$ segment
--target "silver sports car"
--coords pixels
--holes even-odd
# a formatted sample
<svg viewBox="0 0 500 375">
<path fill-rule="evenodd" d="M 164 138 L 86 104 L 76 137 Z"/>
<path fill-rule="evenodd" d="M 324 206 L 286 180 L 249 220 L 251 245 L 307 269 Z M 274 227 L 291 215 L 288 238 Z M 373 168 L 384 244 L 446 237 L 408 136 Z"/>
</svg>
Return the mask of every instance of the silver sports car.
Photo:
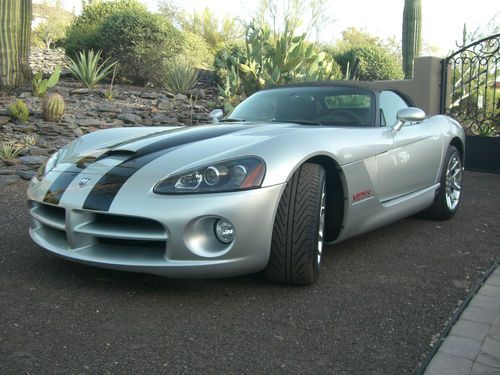
<svg viewBox="0 0 500 375">
<path fill-rule="evenodd" d="M 371 90 L 368 83 L 327 83 L 287 86 L 260 91 L 245 100 L 225 119 L 219 109 L 211 113 L 215 124 L 195 127 L 146 127 L 111 129 L 92 133 L 75 140 L 49 158 L 31 181 L 28 192 L 31 219 L 30 234 L 35 242 L 50 252 L 70 260 L 100 267 L 186 278 L 225 277 L 264 270 L 270 280 L 299 285 L 314 283 L 318 276 L 324 243 L 335 243 L 421 211 L 435 219 L 450 219 L 459 206 L 464 154 L 464 132 L 456 120 L 440 115 L 427 118 L 422 110 L 412 107 L 409 99 L 391 90 Z"/>
</svg>

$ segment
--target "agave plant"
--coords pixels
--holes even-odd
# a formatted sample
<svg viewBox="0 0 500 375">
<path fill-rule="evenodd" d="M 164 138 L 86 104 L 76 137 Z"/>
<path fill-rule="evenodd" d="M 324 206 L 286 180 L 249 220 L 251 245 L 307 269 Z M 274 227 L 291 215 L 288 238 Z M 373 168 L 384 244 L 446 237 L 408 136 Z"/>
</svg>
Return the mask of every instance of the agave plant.
<svg viewBox="0 0 500 375">
<path fill-rule="evenodd" d="M 82 81 L 87 88 L 95 88 L 101 80 L 111 73 L 111 69 L 118 63 L 116 62 L 107 65 L 109 58 L 104 60 L 99 66 L 102 51 L 95 52 L 92 50 L 88 51 L 83 51 L 78 54 L 76 61 L 70 58 L 67 67 L 70 72 L 78 79 Z"/>
<path fill-rule="evenodd" d="M 166 89 L 175 94 L 186 94 L 193 88 L 196 83 L 198 78 L 198 74 L 196 69 L 188 59 L 182 56 L 177 56 L 170 59 L 165 62 L 165 69 L 163 79 L 163 84 Z"/>
<path fill-rule="evenodd" d="M 14 159 L 18 156 L 22 149 L 23 148 L 19 147 L 12 143 L 8 142 L 4 143 L 0 143 L 0 160 L 9 160 Z"/>
</svg>

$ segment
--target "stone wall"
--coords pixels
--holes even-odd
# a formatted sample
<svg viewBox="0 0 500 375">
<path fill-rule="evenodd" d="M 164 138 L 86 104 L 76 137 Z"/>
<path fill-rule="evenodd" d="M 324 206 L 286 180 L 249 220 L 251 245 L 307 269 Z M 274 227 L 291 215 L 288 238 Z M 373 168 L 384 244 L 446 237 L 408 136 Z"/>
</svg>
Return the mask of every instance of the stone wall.
<svg viewBox="0 0 500 375">
<path fill-rule="evenodd" d="M 30 54 L 30 65 L 32 70 L 34 74 L 41 70 L 45 74 L 51 74 L 58 65 L 62 68 L 63 74 L 67 73 L 67 70 L 63 68 L 65 67 L 67 62 L 67 58 L 65 54 L 64 49 L 60 48 L 47 50 L 43 48 L 36 47 L 32 47 Z"/>
</svg>

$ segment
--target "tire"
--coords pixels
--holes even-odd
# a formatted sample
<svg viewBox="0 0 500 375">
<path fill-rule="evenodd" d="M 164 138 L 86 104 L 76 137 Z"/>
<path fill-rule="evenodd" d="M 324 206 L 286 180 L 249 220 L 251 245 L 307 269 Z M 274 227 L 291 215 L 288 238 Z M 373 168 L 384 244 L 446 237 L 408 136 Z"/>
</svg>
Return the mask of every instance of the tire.
<svg viewBox="0 0 500 375">
<path fill-rule="evenodd" d="M 269 262 L 265 270 L 266 275 L 269 280 L 292 285 L 311 285 L 317 280 L 323 247 L 326 192 L 325 171 L 321 165 L 305 163 L 295 172 L 285 188 L 278 207 L 273 228 L 271 249 Z"/>
<path fill-rule="evenodd" d="M 433 203 L 426 213 L 431 219 L 440 220 L 446 220 L 452 218 L 457 210 L 460 202 L 462 183 L 462 161 L 461 156 L 456 147 L 450 145 L 446 154 L 441 173 L 439 189 Z"/>
</svg>

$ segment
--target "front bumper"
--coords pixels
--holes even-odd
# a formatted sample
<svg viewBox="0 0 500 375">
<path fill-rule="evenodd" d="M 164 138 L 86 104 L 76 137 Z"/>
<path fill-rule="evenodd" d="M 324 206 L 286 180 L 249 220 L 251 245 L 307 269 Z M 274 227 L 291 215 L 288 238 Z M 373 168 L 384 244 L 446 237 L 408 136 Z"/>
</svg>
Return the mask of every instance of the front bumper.
<svg viewBox="0 0 500 375">
<path fill-rule="evenodd" d="M 180 195 L 158 195 L 151 192 L 118 200 L 107 213 L 81 209 L 81 198 L 77 196 L 72 199 L 73 194 L 79 194 L 78 190 L 67 191 L 57 207 L 43 202 L 43 189 L 38 188 L 36 180 L 31 182 L 28 192 L 28 204 L 31 218 L 30 235 L 38 245 L 56 255 L 77 262 L 105 268 L 162 275 L 179 278 L 204 278 L 232 276 L 261 271 L 268 263 L 275 212 L 285 184 L 247 191 L 212 194 Z M 236 235 L 233 242 L 226 245 L 217 240 L 214 233 L 214 224 L 220 217 L 229 220 L 234 226 Z"/>
</svg>

